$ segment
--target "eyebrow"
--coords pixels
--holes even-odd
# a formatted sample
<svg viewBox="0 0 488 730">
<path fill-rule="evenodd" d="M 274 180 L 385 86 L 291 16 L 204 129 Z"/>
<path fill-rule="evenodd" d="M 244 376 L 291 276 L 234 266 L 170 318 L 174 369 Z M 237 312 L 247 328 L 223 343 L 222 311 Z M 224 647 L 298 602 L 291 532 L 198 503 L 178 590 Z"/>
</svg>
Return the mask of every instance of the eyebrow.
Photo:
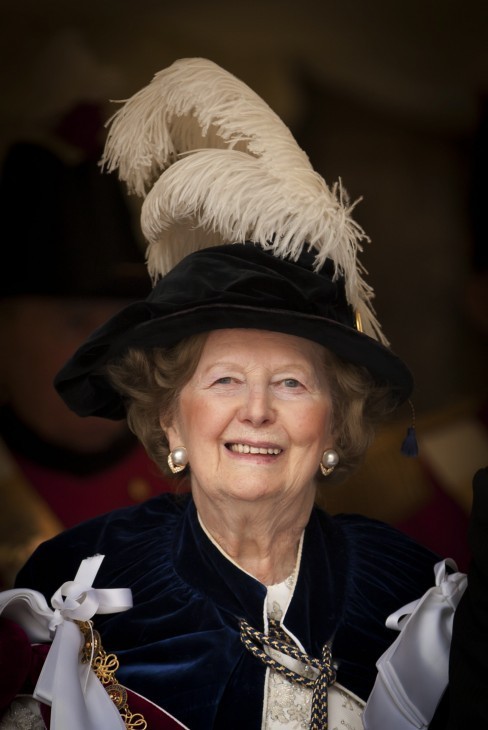
<svg viewBox="0 0 488 730">
<path fill-rule="evenodd" d="M 304 364 L 291 361 L 280 365 L 275 368 L 268 368 L 271 375 L 282 372 L 292 371 L 303 375 L 318 381 L 320 378 L 320 373 L 317 372 L 317 368 L 312 364 Z M 222 360 L 213 363 L 201 371 L 202 377 L 210 374 L 215 370 L 223 368 L 227 368 L 236 369 L 240 371 L 246 371 L 248 368 L 234 361 L 226 360 Z"/>
</svg>

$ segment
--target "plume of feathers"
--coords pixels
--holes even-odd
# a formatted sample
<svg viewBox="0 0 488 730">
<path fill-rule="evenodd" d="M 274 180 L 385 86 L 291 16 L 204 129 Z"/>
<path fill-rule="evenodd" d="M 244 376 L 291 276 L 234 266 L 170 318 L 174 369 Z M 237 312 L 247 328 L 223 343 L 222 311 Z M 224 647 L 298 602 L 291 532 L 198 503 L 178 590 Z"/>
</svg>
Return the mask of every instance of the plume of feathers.
<svg viewBox="0 0 488 730">
<path fill-rule="evenodd" d="M 313 168 L 306 154 L 298 145 L 288 128 L 264 101 L 244 83 L 211 61 L 199 57 L 179 60 L 155 75 L 151 83 L 126 101 L 109 121 L 110 128 L 101 165 L 110 172 L 116 170 L 130 191 L 144 198 L 141 214 L 141 228 L 148 242 L 147 255 L 148 270 L 153 280 L 163 275 L 187 254 L 212 245 L 252 241 L 280 256 L 296 260 L 305 246 L 315 251 L 315 266 L 318 270 L 328 258 L 334 262 L 336 274 L 345 276 L 347 300 L 359 314 L 366 333 L 387 344 L 372 307 L 373 291 L 363 278 L 364 271 L 356 256 L 367 236 L 351 216 L 352 207 L 339 181 L 331 189 Z"/>
</svg>

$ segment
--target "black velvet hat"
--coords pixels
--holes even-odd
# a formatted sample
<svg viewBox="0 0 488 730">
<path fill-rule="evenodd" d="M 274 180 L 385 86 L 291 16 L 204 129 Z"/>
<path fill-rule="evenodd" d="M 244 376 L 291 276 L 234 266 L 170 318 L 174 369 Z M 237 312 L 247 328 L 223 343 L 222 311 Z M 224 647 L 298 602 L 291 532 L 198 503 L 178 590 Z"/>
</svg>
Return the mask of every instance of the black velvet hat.
<svg viewBox="0 0 488 730">
<path fill-rule="evenodd" d="M 413 378 L 404 363 L 392 353 L 371 306 L 372 288 L 365 282 L 357 254 L 367 237 L 351 216 L 352 208 L 340 183 L 329 188 L 278 116 L 246 85 L 208 60 L 184 58 L 156 75 L 153 82 L 129 99 L 113 118 L 102 162 L 109 171 L 117 170 L 129 189 L 145 198 L 141 216 L 142 230 L 148 242 L 148 269 L 156 286 L 146 300 L 130 305 L 91 336 L 56 377 L 56 387 L 67 404 L 80 415 L 96 415 L 115 419 L 124 417 L 124 404 L 104 375 L 104 366 L 118 358 L 131 347 L 170 347 L 189 335 L 225 328 L 247 328 L 269 330 L 302 337 L 323 345 L 347 361 L 366 367 L 378 383 L 387 384 L 398 404 L 409 397 Z"/>
<path fill-rule="evenodd" d="M 378 382 L 391 386 L 394 398 L 400 403 L 409 396 L 412 386 L 412 378 L 405 364 L 385 346 L 356 329 L 355 313 L 347 303 L 342 279 L 333 282 L 329 265 L 317 273 L 312 270 L 313 256 L 305 250 L 297 262 L 280 259 L 249 242 L 212 247 L 189 255 L 160 280 L 146 300 L 128 306 L 94 334 L 78 351 L 57 376 L 55 386 L 67 404 L 81 416 L 95 415 L 115 419 L 125 417 L 123 401 L 103 376 L 103 365 L 117 358 L 131 347 L 170 347 L 189 335 L 225 328 L 245 328 L 269 330 L 302 337 L 321 344 L 346 360 L 366 367 Z"/>
</svg>

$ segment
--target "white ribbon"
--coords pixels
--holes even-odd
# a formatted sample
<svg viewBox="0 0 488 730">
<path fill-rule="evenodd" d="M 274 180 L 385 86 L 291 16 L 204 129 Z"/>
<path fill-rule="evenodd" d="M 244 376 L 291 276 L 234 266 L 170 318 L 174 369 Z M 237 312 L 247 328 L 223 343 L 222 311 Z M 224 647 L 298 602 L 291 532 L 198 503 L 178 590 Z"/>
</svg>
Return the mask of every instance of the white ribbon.
<svg viewBox="0 0 488 730">
<path fill-rule="evenodd" d="M 43 595 L 38 592 L 27 589 L 11 589 L 0 594 L 0 614 L 17 622 L 26 632 L 31 642 L 45 642 L 54 637 L 34 692 L 35 698 L 51 706 L 50 730 L 123 730 L 125 726 L 120 714 L 90 666 L 80 662 L 80 650 L 84 639 L 74 620 L 88 621 L 97 613 L 114 613 L 124 611 L 132 607 L 132 597 L 130 589 L 94 589 L 92 583 L 105 556 L 97 555 L 82 561 L 74 580 L 64 583 L 54 594 L 51 601 L 54 610 L 50 610 Z"/>
<path fill-rule="evenodd" d="M 457 571 L 457 565 L 450 559 L 437 563 L 434 568 L 435 585 L 418 600 L 407 605 L 388 617 L 386 625 L 401 632 L 399 636 L 377 662 L 378 675 L 363 715 L 364 730 L 415 730 L 427 728 L 448 683 L 448 662 L 454 613 L 467 584 L 467 575 L 458 572 L 447 574 L 447 565 Z"/>
</svg>

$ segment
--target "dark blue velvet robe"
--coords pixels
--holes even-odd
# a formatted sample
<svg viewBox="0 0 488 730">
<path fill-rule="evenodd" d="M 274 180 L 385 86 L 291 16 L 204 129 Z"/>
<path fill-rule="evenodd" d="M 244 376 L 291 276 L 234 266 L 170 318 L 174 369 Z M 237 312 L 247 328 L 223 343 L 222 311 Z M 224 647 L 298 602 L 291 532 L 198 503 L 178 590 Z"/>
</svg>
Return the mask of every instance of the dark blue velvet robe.
<svg viewBox="0 0 488 730">
<path fill-rule="evenodd" d="M 211 542 L 200 527 L 192 499 L 186 496 L 161 495 L 139 506 L 118 510 L 74 528 L 42 545 L 19 574 L 16 586 L 38 589 L 49 598 L 64 581 L 73 579 L 82 559 L 98 552 L 106 556 L 93 585 L 100 587 L 131 587 L 135 606 L 125 613 L 96 617 L 105 650 L 117 653 L 121 666 L 117 673 L 118 680 L 166 709 L 193 730 L 244 728 L 250 730 L 261 727 L 265 668 L 245 650 L 239 639 L 239 619 L 244 616 L 255 628 L 262 630 L 266 587 L 236 567 Z M 385 627 L 386 616 L 422 594 L 434 582 L 433 567 L 437 557 L 387 525 L 356 515 L 329 516 L 315 508 L 305 532 L 301 563 L 296 588 L 284 620 L 285 626 L 300 640 L 309 654 L 319 657 L 324 643 L 333 637 L 333 658 L 339 663 L 338 681 L 366 700 L 375 680 L 375 661 L 398 635 Z"/>
</svg>

